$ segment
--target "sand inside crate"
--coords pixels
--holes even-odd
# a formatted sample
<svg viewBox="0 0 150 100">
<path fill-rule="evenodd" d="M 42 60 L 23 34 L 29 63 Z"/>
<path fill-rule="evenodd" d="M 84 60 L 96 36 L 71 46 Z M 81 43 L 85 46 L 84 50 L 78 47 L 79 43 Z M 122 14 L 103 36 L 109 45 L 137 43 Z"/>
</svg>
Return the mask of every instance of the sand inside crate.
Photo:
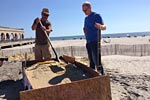
<svg viewBox="0 0 150 100">
<path fill-rule="evenodd" d="M 72 64 L 66 64 L 62 62 L 59 62 L 51 61 L 45 64 L 38 64 L 38 63 L 31 66 L 25 70 L 28 78 L 31 84 L 33 89 L 35 89 L 49 86 L 54 85 L 69 83 L 73 82 L 71 81 L 76 81 L 86 79 L 90 77 L 88 73 L 83 72 L 83 70 L 82 70 L 76 66 Z"/>
</svg>

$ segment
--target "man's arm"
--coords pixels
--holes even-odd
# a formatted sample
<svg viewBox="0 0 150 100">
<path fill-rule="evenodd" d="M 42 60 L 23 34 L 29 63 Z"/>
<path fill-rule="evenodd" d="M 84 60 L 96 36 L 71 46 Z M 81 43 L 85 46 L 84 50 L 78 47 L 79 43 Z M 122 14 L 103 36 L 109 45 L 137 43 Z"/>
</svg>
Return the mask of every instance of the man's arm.
<svg viewBox="0 0 150 100">
<path fill-rule="evenodd" d="M 95 23 L 95 27 L 98 29 L 102 30 L 106 30 L 106 25 L 98 24 L 100 23 Z"/>
<path fill-rule="evenodd" d="M 32 30 L 36 30 L 37 26 L 38 25 L 33 23 L 32 28 Z"/>
<path fill-rule="evenodd" d="M 105 26 L 102 18 L 100 14 L 97 14 L 96 17 L 95 27 L 98 29 L 102 30 L 106 30 L 106 24 Z"/>
<path fill-rule="evenodd" d="M 48 34 L 49 36 L 50 32 L 52 32 L 52 28 L 50 24 L 48 27 L 48 29 L 46 29 L 47 34 Z"/>
<path fill-rule="evenodd" d="M 86 30 L 84 26 L 83 29 L 84 35 L 86 35 Z"/>
<path fill-rule="evenodd" d="M 32 28 L 31 26 L 32 30 L 36 30 L 38 24 L 40 20 L 39 18 L 36 18 L 33 23 Z"/>
</svg>

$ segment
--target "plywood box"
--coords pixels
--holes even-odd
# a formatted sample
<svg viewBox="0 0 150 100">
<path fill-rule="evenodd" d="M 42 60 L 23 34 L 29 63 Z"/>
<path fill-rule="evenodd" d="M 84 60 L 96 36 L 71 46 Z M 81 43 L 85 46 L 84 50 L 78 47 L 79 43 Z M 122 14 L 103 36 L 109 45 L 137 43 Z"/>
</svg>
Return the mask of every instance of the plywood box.
<svg viewBox="0 0 150 100">
<path fill-rule="evenodd" d="M 108 75 L 102 76 L 85 65 L 75 60 L 70 62 L 72 63 L 66 64 L 62 62 L 51 61 L 45 62 L 39 62 L 37 63 L 34 61 L 23 62 L 23 68 L 24 84 L 27 90 L 20 92 L 20 99 L 23 100 L 111 100 L 111 98 L 110 79 Z M 66 60 L 69 58 L 67 57 L 68 58 L 64 60 Z"/>
</svg>

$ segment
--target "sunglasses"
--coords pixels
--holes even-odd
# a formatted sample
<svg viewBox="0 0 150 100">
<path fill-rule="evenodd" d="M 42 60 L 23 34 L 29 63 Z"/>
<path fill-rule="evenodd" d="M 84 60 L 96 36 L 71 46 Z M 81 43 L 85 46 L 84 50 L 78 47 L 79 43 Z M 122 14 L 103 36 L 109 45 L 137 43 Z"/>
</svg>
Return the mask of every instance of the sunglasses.
<svg viewBox="0 0 150 100">
<path fill-rule="evenodd" d="M 86 9 L 84 10 L 83 11 L 83 12 L 87 12 L 87 9 Z"/>
<path fill-rule="evenodd" d="M 44 13 L 41 15 L 48 17 L 49 15 Z"/>
</svg>

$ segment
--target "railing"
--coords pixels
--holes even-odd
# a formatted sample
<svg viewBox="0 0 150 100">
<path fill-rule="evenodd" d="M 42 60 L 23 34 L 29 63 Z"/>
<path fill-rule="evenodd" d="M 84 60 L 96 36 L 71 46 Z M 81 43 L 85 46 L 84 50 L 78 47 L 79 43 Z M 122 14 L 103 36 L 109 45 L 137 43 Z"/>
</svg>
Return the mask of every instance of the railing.
<svg viewBox="0 0 150 100">
<path fill-rule="evenodd" d="M 101 50 L 101 54 L 102 56 L 113 55 L 121 55 L 136 56 L 150 56 L 150 44 L 141 44 L 129 45 L 117 44 L 113 44 L 111 45 L 102 45 Z M 83 47 L 75 46 L 72 46 L 68 47 L 56 48 L 56 51 L 59 56 L 63 54 L 74 56 L 78 56 L 87 57 L 87 53 L 86 48 L 82 46 Z"/>
</svg>

